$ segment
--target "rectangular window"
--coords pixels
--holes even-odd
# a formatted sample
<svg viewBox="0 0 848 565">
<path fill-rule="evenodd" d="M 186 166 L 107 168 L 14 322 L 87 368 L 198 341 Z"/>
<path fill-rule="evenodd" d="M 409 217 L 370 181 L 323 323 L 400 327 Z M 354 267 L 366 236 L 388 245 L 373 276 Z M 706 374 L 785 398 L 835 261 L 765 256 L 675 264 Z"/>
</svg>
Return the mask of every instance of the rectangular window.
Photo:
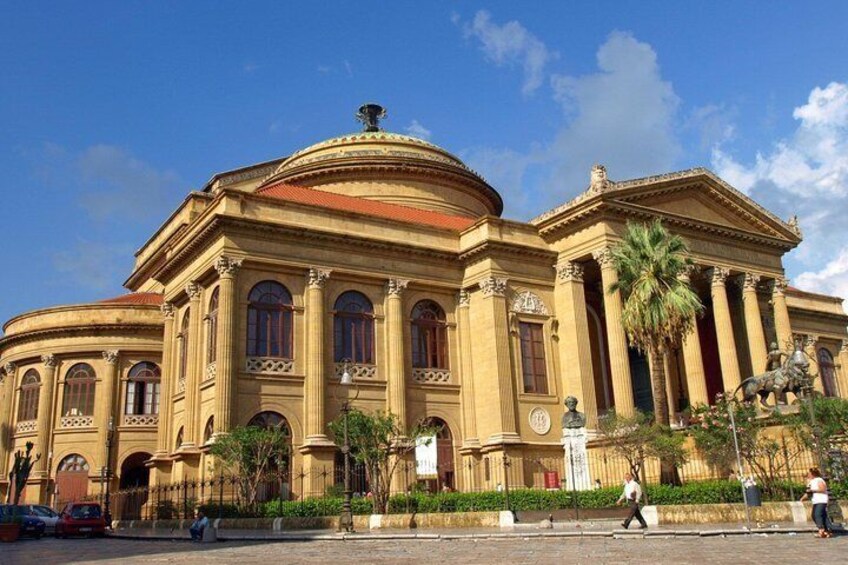
<svg viewBox="0 0 848 565">
<path fill-rule="evenodd" d="M 519 327 L 524 390 L 525 393 L 548 394 L 545 353 L 542 324 L 520 322 Z"/>
</svg>

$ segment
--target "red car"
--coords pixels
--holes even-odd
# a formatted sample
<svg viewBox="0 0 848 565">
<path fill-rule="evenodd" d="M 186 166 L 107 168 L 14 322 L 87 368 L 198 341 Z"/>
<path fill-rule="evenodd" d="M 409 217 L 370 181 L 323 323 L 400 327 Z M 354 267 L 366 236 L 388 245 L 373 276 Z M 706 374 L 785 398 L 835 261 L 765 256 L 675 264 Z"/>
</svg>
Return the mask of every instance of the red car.
<svg viewBox="0 0 848 565">
<path fill-rule="evenodd" d="M 82 502 L 73 502 L 66 505 L 60 514 L 59 518 L 55 526 L 55 533 L 56 537 L 64 538 L 70 535 L 101 536 L 105 535 L 106 524 L 101 509 L 100 504 L 96 503 Z"/>
</svg>

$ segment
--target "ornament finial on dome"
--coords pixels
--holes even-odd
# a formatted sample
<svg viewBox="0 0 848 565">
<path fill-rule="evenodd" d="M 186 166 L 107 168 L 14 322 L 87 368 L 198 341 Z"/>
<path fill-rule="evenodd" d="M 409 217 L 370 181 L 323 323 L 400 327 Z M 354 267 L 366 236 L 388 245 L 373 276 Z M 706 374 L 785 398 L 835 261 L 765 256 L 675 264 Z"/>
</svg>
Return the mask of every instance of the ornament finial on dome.
<svg viewBox="0 0 848 565">
<path fill-rule="evenodd" d="M 381 131 L 378 121 L 387 117 L 387 113 L 386 109 L 378 104 L 368 103 L 362 105 L 358 110 L 356 117 L 357 120 L 363 123 L 364 127 L 363 131 L 368 132 L 376 132 Z"/>
</svg>

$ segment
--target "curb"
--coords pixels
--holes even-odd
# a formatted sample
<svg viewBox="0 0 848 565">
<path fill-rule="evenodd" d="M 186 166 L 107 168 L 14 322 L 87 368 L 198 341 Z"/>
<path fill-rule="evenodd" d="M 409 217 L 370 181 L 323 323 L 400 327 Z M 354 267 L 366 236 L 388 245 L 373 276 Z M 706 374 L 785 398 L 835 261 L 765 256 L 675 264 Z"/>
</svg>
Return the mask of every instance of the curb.
<svg viewBox="0 0 848 565">
<path fill-rule="evenodd" d="M 346 533 L 303 535 L 294 534 L 270 537 L 245 535 L 235 536 L 219 535 L 217 541 L 222 542 L 230 541 L 299 542 L 322 541 L 377 541 L 386 540 L 399 541 L 417 540 L 440 541 L 490 539 L 585 538 L 637 539 L 664 538 L 721 537 L 751 535 L 792 535 L 813 533 L 817 530 L 812 527 L 799 527 L 797 528 L 756 528 L 749 530 L 743 529 L 685 530 L 666 530 L 632 531 L 621 529 L 609 531 L 583 532 L 564 531 L 558 532 L 503 532 L 460 534 L 392 533 L 382 534 L 350 534 Z M 107 538 L 158 541 L 178 541 L 191 542 L 190 538 L 172 535 L 150 536 L 138 536 L 120 533 L 110 533 Z M 836 530 L 844 535 L 845 530 Z"/>
</svg>

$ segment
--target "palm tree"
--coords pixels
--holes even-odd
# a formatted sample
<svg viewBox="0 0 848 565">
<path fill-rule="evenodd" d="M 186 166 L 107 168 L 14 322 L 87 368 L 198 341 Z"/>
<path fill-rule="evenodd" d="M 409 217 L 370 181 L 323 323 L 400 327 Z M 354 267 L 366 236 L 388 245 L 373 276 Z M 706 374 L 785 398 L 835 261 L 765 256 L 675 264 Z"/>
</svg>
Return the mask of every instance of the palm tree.
<svg viewBox="0 0 848 565">
<path fill-rule="evenodd" d="M 613 263 L 618 275 L 618 281 L 609 286 L 608 293 L 620 292 L 623 301 L 622 323 L 631 345 L 649 356 L 655 421 L 662 425 L 670 425 L 664 362 L 664 355 L 692 331 L 695 318 L 703 309 L 700 299 L 690 286 L 686 276 L 693 263 L 688 256 L 688 247 L 681 237 L 669 233 L 658 219 L 650 224 L 628 223 L 622 242 L 612 248 Z"/>
</svg>

